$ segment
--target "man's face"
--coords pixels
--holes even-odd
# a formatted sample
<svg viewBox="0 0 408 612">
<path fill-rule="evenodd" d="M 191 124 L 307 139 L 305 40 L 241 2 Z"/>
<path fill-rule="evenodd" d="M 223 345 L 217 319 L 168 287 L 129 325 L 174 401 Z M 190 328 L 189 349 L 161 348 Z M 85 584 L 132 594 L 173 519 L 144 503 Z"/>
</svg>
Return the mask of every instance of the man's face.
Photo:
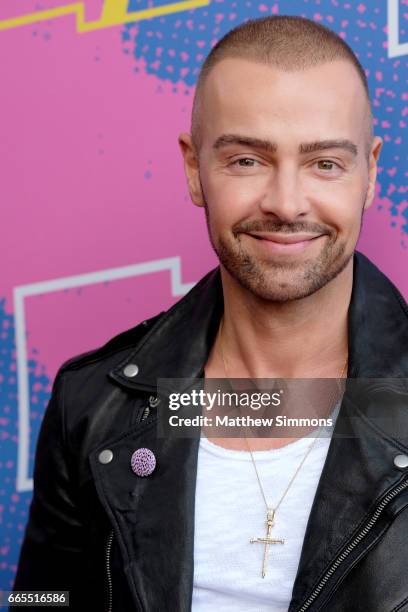
<svg viewBox="0 0 408 612">
<path fill-rule="evenodd" d="M 306 297 L 324 286 L 344 269 L 352 256 L 360 231 L 363 211 L 372 203 L 374 171 L 367 163 L 367 103 L 363 87 L 353 66 L 343 61 L 325 64 L 302 71 L 287 73 L 270 66 L 237 58 L 223 60 L 212 69 L 204 86 L 201 111 L 201 147 L 196 175 L 190 168 L 190 183 L 199 182 L 193 198 L 196 204 L 205 206 L 210 239 L 222 265 L 237 282 L 259 297 L 280 302 Z M 381 147 L 381 139 L 376 139 L 376 157 Z"/>
</svg>

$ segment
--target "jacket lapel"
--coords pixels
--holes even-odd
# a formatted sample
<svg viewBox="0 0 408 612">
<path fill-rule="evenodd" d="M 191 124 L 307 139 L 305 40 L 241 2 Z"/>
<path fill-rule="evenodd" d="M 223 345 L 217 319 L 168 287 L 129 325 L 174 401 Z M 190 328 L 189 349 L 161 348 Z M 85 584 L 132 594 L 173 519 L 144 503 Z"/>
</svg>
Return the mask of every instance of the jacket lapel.
<svg viewBox="0 0 408 612">
<path fill-rule="evenodd" d="M 177 610 L 184 612 L 190 611 L 193 581 L 193 547 L 195 486 L 198 439 L 165 439 L 157 437 L 156 427 L 157 417 L 153 417 L 118 439 L 108 442 L 104 446 L 113 452 L 113 461 L 104 465 L 98 461 L 99 450 L 91 455 L 91 466 L 100 498 L 111 520 L 120 548 L 124 564 L 124 570 L 135 602 L 136 610 Z M 131 457 L 135 449 L 146 447 L 153 451 L 157 463 L 153 473 L 146 477 L 137 476 L 131 469 Z"/>
<path fill-rule="evenodd" d="M 355 253 L 353 287 L 349 312 L 349 360 L 348 377 L 352 393 L 345 394 L 309 518 L 296 579 L 293 590 L 290 612 L 298 610 L 316 586 L 324 573 L 374 509 L 384 494 L 404 477 L 392 461 L 398 453 L 407 453 L 406 439 L 398 439 L 406 430 L 406 387 L 402 394 L 393 390 L 392 383 L 387 393 L 370 392 L 370 386 L 374 389 L 378 380 L 408 377 L 408 313 L 405 301 L 391 282 L 361 254 Z M 336 573 L 336 581 L 343 575 L 341 571 Z M 396 387 L 400 392 L 403 382 Z M 372 537 L 377 535 L 374 529 Z M 387 424 L 390 429 L 386 434 Z"/>
<path fill-rule="evenodd" d="M 385 436 L 378 426 L 381 416 L 395 414 L 395 424 L 401 417 L 398 394 L 387 393 L 387 404 L 366 389 L 358 403 L 354 403 L 346 391 L 309 517 L 296 579 L 294 584 L 289 612 L 299 611 L 321 580 L 348 545 L 366 526 L 385 495 L 408 476 L 394 466 L 394 457 L 401 453 L 408 454 L 408 447 L 398 440 L 397 427 L 392 427 L 393 417 L 389 423 L 396 438 Z M 401 507 L 396 504 L 388 509 L 361 541 L 361 545 L 347 555 L 330 578 L 325 581 L 323 596 L 325 600 L 332 590 L 353 566 L 355 560 L 370 548 L 381 536 Z M 312 606 L 311 610 L 318 610 L 323 603 L 320 596 L 318 609 Z M 403 408 L 406 423 L 406 394 Z M 403 503 L 408 506 L 408 498 L 405 494 Z"/>
<path fill-rule="evenodd" d="M 97 460 L 102 447 L 90 455 L 91 467 L 100 499 L 111 520 L 120 548 L 127 578 L 137 610 L 175 610 L 187 612 L 191 609 L 193 577 L 195 490 L 199 439 L 161 438 L 157 435 L 157 413 L 127 433 L 115 439 L 104 442 L 104 449 L 109 448 L 113 453 L 113 461 L 104 465 Z M 223 301 L 219 269 L 217 268 L 205 276 L 185 297 L 162 316 L 159 321 L 144 337 L 127 358 L 109 372 L 109 379 L 132 392 L 156 392 L 159 378 L 197 378 L 203 376 L 203 368 L 216 334 L 223 309 Z M 130 462 L 133 451 L 145 446 L 154 452 L 157 464 L 153 473 L 147 477 L 138 477 L 131 471 Z M 137 377 L 126 377 L 125 370 L 128 364 L 138 365 Z M 164 409 L 164 404 L 160 403 L 156 410 Z"/>
</svg>

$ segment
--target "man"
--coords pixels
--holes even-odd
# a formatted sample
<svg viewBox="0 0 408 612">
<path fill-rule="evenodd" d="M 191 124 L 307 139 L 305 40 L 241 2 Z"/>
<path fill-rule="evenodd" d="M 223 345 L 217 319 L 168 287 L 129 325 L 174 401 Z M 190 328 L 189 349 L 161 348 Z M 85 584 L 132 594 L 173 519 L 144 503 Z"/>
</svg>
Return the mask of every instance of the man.
<svg viewBox="0 0 408 612">
<path fill-rule="evenodd" d="M 191 199 L 205 211 L 211 242 L 221 266 L 207 274 L 177 305 L 111 340 L 105 347 L 70 360 L 59 370 L 40 434 L 36 458 L 34 495 L 14 589 L 70 589 L 73 608 L 126 611 L 255 610 L 390 612 L 408 610 L 408 445 L 405 395 L 397 383 L 408 375 L 408 308 L 398 291 L 376 267 L 355 250 L 363 215 L 373 200 L 381 139 L 373 134 L 366 75 L 349 47 L 334 33 L 306 19 L 282 16 L 251 21 L 230 32 L 215 46 L 202 68 L 194 102 L 191 134 L 179 135 Z M 388 379 L 357 401 L 342 401 L 338 420 L 345 435 L 311 444 L 308 440 L 271 437 L 248 441 L 243 438 L 160 438 L 157 434 L 158 414 L 167 408 L 157 395 L 157 378 L 340 378 L 347 372 L 349 378 Z M 268 543 L 263 532 L 267 510 Z"/>
</svg>

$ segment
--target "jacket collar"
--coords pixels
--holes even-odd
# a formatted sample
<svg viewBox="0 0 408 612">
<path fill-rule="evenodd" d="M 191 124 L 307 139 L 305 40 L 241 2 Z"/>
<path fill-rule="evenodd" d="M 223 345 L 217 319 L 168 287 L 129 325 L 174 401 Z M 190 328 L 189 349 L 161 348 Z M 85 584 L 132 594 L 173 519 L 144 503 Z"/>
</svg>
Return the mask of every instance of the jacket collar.
<svg viewBox="0 0 408 612">
<path fill-rule="evenodd" d="M 215 338 L 223 310 L 223 297 L 220 271 L 218 266 L 197 283 L 190 292 L 164 314 L 129 355 L 110 372 L 110 376 L 120 384 L 133 389 L 156 391 L 158 378 L 194 378 L 202 375 L 204 366 Z M 349 356 L 348 377 L 408 377 L 408 352 L 400 349 L 408 345 L 408 311 L 406 303 L 394 285 L 361 253 L 356 252 L 354 256 L 353 286 L 349 312 Z M 132 378 L 125 377 L 124 370 L 128 364 L 136 364 L 139 369 L 138 375 Z"/>
<path fill-rule="evenodd" d="M 363 378 L 408 377 L 408 308 L 406 302 L 397 289 L 386 276 L 361 253 L 356 253 L 354 259 L 354 268 L 353 287 L 349 312 L 349 363 L 348 378 Z"/>
<path fill-rule="evenodd" d="M 139 390 L 156 391 L 158 378 L 195 378 L 201 376 L 208 355 L 215 338 L 223 311 L 223 299 L 221 277 L 218 266 L 200 280 L 185 296 L 159 318 L 157 322 L 130 354 L 110 372 L 110 376 L 120 384 L 132 389 Z M 124 373 L 126 366 L 134 363 L 139 369 L 137 376 L 129 379 Z"/>
</svg>

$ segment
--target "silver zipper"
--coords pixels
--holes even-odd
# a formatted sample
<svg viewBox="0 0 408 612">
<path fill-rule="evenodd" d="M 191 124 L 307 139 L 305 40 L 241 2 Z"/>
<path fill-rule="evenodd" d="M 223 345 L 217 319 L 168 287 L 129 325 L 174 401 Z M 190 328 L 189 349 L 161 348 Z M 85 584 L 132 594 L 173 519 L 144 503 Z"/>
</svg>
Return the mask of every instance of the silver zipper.
<svg viewBox="0 0 408 612">
<path fill-rule="evenodd" d="M 311 605 L 319 595 L 326 584 L 341 564 L 349 555 L 354 549 L 365 537 L 376 523 L 385 507 L 395 496 L 408 487 L 408 480 L 400 484 L 386 495 L 375 511 L 370 520 L 362 530 L 355 538 L 343 551 L 331 566 L 309 597 L 298 611 L 299 612 L 305 612 Z"/>
<path fill-rule="evenodd" d="M 112 530 L 109 535 L 106 546 L 105 556 L 106 564 L 106 574 L 107 578 L 108 596 L 108 605 L 107 612 L 112 612 L 112 580 L 110 564 L 110 560 L 112 544 L 114 535 L 114 531 Z"/>
<path fill-rule="evenodd" d="M 152 395 L 149 398 L 149 405 L 151 408 L 155 408 L 159 405 L 161 400 L 160 399 L 158 396 Z"/>
<path fill-rule="evenodd" d="M 149 406 L 148 406 L 144 408 L 141 419 L 142 420 L 146 419 L 149 416 L 150 410 Z"/>
<path fill-rule="evenodd" d="M 112 612 L 112 579 L 110 565 L 110 560 L 112 544 L 113 543 L 114 531 L 112 530 L 109 535 L 107 541 L 105 553 L 106 567 L 106 571 L 108 591 L 108 605 L 107 612 Z M 150 413 L 150 407 L 148 406 L 144 408 L 141 419 L 142 420 L 146 419 Z M 149 399 L 152 400 L 152 395 Z"/>
<path fill-rule="evenodd" d="M 141 421 L 146 419 L 150 414 L 151 410 L 151 408 L 156 408 L 160 402 L 160 398 L 154 395 L 150 395 L 148 400 L 149 404 L 149 405 L 144 408 L 141 418 Z"/>
</svg>

